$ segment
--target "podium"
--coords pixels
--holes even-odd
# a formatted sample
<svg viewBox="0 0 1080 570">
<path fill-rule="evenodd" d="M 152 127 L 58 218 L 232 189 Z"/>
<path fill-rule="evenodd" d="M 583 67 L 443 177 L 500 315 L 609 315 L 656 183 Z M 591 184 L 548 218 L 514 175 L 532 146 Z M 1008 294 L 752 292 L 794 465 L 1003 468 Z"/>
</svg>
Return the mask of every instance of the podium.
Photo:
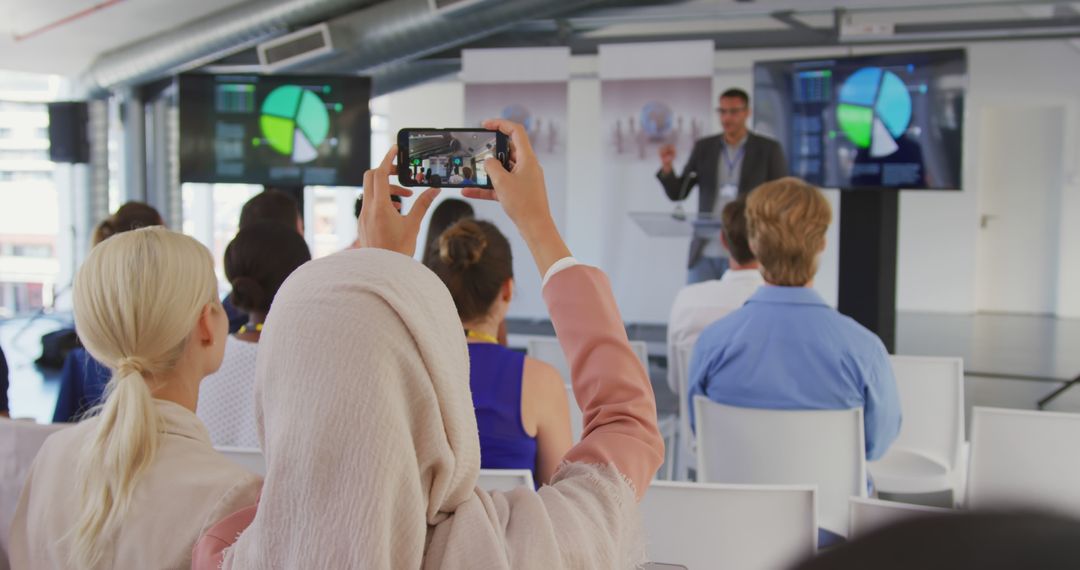
<svg viewBox="0 0 1080 570">
<path fill-rule="evenodd" d="M 629 216 L 649 237 L 689 238 L 693 237 L 714 238 L 719 235 L 722 227 L 721 220 L 712 214 L 686 213 L 677 211 L 673 212 L 629 212 Z"/>
</svg>

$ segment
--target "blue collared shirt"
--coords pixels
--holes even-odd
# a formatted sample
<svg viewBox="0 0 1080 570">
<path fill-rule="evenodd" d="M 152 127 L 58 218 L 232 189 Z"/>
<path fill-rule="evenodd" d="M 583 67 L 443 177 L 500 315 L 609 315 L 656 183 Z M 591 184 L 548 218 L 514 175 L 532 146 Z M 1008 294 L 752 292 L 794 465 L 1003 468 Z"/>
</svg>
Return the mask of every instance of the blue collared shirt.
<svg viewBox="0 0 1080 570">
<path fill-rule="evenodd" d="M 689 375 L 690 421 L 693 426 L 693 397 L 702 394 L 713 401 L 733 406 L 770 409 L 838 409 L 863 408 L 867 459 L 881 458 L 898 434 L 901 423 L 900 401 L 887 351 L 878 337 L 852 319 L 835 311 L 811 288 L 762 285 L 743 307 L 705 328 L 694 348 Z"/>
</svg>

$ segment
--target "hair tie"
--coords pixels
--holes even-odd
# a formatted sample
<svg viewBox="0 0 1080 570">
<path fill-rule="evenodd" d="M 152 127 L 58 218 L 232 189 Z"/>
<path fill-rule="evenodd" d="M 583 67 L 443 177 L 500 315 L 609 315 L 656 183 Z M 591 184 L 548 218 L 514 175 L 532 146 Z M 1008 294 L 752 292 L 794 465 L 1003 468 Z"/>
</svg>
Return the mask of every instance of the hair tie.
<svg viewBox="0 0 1080 570">
<path fill-rule="evenodd" d="M 136 356 L 122 357 L 117 364 L 117 374 L 121 376 L 129 374 L 137 374 L 144 377 L 149 370 L 149 366 L 145 359 Z"/>
</svg>

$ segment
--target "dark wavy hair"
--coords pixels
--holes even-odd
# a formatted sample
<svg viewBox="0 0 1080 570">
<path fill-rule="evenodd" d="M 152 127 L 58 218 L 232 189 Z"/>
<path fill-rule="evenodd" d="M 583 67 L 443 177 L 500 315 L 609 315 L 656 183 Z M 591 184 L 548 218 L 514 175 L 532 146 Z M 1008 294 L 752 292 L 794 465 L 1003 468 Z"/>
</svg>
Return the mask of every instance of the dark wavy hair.
<svg viewBox="0 0 1080 570">
<path fill-rule="evenodd" d="M 282 284 L 293 271 L 311 259 L 311 254 L 305 241 L 293 228 L 274 221 L 261 221 L 242 228 L 227 247 L 224 256 L 224 267 L 226 276 L 232 287 L 231 299 L 235 307 L 243 311 L 265 313 L 269 312 L 274 297 Z"/>
</svg>

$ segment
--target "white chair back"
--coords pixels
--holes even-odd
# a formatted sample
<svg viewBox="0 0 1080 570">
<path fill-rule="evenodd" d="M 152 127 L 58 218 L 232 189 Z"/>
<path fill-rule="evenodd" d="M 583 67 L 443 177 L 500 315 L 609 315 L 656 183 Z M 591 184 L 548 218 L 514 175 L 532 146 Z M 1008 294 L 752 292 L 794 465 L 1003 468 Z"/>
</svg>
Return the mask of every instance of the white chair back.
<svg viewBox="0 0 1080 570">
<path fill-rule="evenodd" d="M 973 412 L 966 506 L 971 509 L 1018 506 L 1049 509 L 1073 516 L 1080 516 L 1080 428 L 1080 414 L 975 407 Z"/>
<path fill-rule="evenodd" d="M 865 498 L 850 497 L 849 502 L 849 526 L 850 538 L 858 538 L 885 526 L 908 519 L 931 515 L 953 513 L 958 512 L 950 509 Z"/>
<path fill-rule="evenodd" d="M 891 360 L 903 413 L 903 421 L 897 438 L 883 457 L 869 464 L 868 468 L 878 489 L 883 492 L 902 494 L 930 493 L 952 491 L 955 500 L 957 488 L 963 480 L 963 470 L 964 390 L 963 361 L 959 358 L 908 356 L 891 356 Z"/>
<path fill-rule="evenodd" d="M 675 346 L 673 353 L 674 361 L 668 365 L 673 369 L 677 391 L 676 395 L 678 402 L 678 421 L 676 437 L 676 447 L 674 454 L 673 479 L 678 480 L 689 480 L 689 469 L 696 469 L 697 462 L 694 450 L 694 436 L 690 426 L 689 413 L 689 368 L 694 346 L 691 342 Z"/>
<path fill-rule="evenodd" d="M 569 384 L 571 380 L 570 366 L 557 339 L 553 338 L 532 338 L 528 340 L 526 350 L 527 356 L 537 359 L 553 366 L 561 375 L 565 383 Z M 649 368 L 647 344 L 643 341 L 630 341 L 631 346 L 648 373 Z"/>
<path fill-rule="evenodd" d="M 940 462 L 953 469 L 958 465 L 963 440 L 964 418 L 964 381 L 963 362 L 962 358 L 910 356 L 890 356 L 904 416 L 900 432 L 891 448 L 914 450 Z"/>
<path fill-rule="evenodd" d="M 31 420 L 11 420 L 0 417 L 0 569 L 8 568 L 7 556 L 9 531 L 23 486 L 35 457 L 46 439 L 55 432 L 73 425 L 68 423 L 46 424 L 38 424 Z"/>
<path fill-rule="evenodd" d="M 265 459 L 260 449 L 254 448 L 243 448 L 235 447 L 222 446 L 214 448 L 219 452 L 240 466 L 257 475 L 265 477 L 266 469 Z"/>
<path fill-rule="evenodd" d="M 527 356 L 546 363 L 554 367 L 559 373 L 565 383 L 570 384 L 570 369 L 569 364 L 562 350 L 561 346 L 556 338 L 552 337 L 550 338 L 530 338 L 527 343 L 526 350 Z"/>
<path fill-rule="evenodd" d="M 479 475 L 477 482 L 477 487 L 487 491 L 495 491 L 508 492 L 519 487 L 526 487 L 530 489 L 534 489 L 534 482 L 531 471 L 527 469 L 481 469 Z"/>
<path fill-rule="evenodd" d="M 784 568 L 813 555 L 816 550 L 817 532 L 815 494 L 813 486 L 771 486 L 707 484 L 657 481 L 652 483 L 640 504 L 645 529 L 648 558 L 653 562 L 682 565 L 691 570 L 714 568 L 728 568 L 746 570 Z"/>
<path fill-rule="evenodd" d="M 740 484 L 772 484 L 817 485 L 818 525 L 841 536 L 848 536 L 848 496 L 867 497 L 867 485 L 863 417 L 861 408 L 842 410 L 781 410 L 742 408 L 719 404 L 699 396 L 694 398 L 699 481 Z"/>
</svg>

